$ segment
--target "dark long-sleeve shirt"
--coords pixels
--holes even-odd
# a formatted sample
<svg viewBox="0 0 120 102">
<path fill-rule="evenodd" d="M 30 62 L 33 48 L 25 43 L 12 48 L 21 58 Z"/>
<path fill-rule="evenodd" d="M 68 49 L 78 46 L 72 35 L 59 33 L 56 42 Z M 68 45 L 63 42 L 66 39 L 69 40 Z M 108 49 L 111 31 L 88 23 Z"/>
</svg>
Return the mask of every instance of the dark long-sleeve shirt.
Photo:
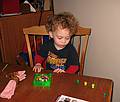
<svg viewBox="0 0 120 102">
<path fill-rule="evenodd" d="M 38 55 L 35 58 L 35 63 L 41 63 L 43 67 L 47 69 L 52 70 L 59 68 L 65 70 L 67 74 L 68 73 L 74 73 L 78 71 L 79 69 L 79 64 L 80 66 L 79 59 L 79 58 L 75 48 L 72 44 L 69 43 L 66 47 L 60 50 L 58 50 L 55 48 L 53 39 L 50 40 L 46 42 L 42 45 L 39 48 L 37 52 Z"/>
</svg>

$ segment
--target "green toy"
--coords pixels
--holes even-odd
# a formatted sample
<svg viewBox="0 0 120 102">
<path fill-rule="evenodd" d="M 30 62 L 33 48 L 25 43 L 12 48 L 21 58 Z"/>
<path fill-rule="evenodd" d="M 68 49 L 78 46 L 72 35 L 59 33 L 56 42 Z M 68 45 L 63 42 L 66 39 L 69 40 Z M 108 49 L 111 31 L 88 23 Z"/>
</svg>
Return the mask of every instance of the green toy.
<svg viewBox="0 0 120 102">
<path fill-rule="evenodd" d="M 48 87 L 52 86 L 51 85 L 52 78 L 52 74 L 50 73 L 46 74 L 36 74 L 34 75 L 34 79 L 32 83 L 34 87 L 35 86 Z"/>
</svg>

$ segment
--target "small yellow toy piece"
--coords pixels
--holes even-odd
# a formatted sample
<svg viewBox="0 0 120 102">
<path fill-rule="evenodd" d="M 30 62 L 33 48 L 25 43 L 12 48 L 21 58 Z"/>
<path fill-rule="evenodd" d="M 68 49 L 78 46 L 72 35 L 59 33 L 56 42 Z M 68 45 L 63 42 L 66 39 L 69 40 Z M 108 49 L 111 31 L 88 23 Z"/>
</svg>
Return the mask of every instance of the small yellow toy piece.
<svg viewBox="0 0 120 102">
<path fill-rule="evenodd" d="M 92 88 L 94 89 L 95 88 L 95 84 L 93 82 L 92 84 Z"/>
<path fill-rule="evenodd" d="M 86 85 L 88 84 L 86 80 L 84 83 L 84 86 L 88 86 Z"/>
<path fill-rule="evenodd" d="M 41 77 L 39 76 L 37 77 L 36 78 L 37 81 L 41 80 Z"/>
</svg>

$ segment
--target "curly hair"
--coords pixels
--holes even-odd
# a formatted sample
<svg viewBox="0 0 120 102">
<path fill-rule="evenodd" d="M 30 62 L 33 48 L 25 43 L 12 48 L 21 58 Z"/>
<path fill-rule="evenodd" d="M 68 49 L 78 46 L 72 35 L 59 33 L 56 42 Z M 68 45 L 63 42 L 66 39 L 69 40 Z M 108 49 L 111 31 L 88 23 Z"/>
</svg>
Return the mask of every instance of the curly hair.
<svg viewBox="0 0 120 102">
<path fill-rule="evenodd" d="M 47 21 L 46 28 L 47 31 L 49 32 L 53 32 L 58 29 L 59 26 L 62 30 L 63 29 L 67 28 L 70 32 L 71 35 L 74 35 L 76 32 L 78 25 L 78 23 L 73 14 L 72 14 L 68 12 L 64 12 L 53 16 L 50 16 Z"/>
</svg>

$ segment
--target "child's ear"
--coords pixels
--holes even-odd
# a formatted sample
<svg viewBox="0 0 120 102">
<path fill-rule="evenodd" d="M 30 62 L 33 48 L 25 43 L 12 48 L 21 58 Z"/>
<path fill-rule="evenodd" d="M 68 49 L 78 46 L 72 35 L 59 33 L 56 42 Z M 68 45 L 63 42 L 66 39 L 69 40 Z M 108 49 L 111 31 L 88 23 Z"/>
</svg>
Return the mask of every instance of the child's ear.
<svg viewBox="0 0 120 102">
<path fill-rule="evenodd" d="M 49 33 L 50 38 L 53 38 L 53 34 L 54 33 L 50 32 Z"/>
</svg>

